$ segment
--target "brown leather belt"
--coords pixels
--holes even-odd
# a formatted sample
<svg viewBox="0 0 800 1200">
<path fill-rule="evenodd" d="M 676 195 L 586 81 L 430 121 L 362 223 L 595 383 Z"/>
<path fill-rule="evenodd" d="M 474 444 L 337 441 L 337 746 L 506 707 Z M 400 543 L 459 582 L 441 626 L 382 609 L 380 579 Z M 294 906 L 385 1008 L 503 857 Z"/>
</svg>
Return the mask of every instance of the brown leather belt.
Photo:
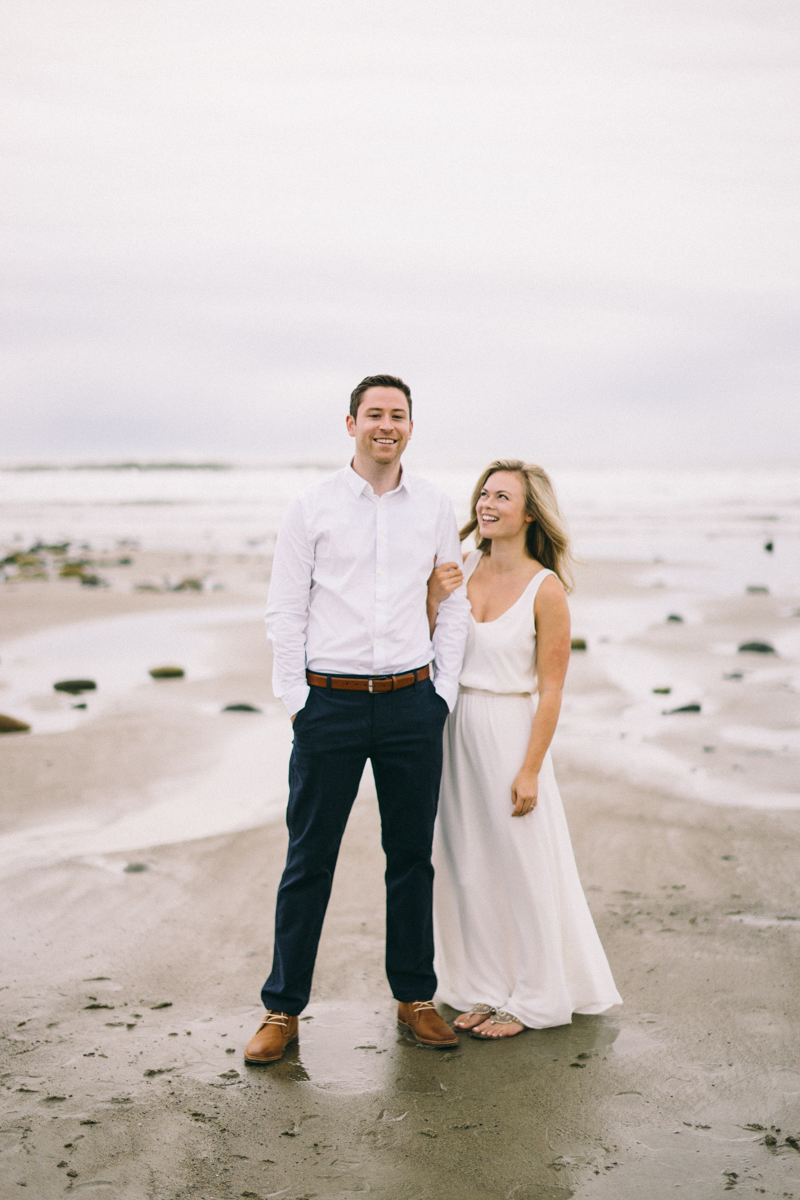
<svg viewBox="0 0 800 1200">
<path fill-rule="evenodd" d="M 347 677 L 317 674 L 307 670 L 306 677 L 309 684 L 316 687 L 344 690 L 366 691 L 370 693 L 382 693 L 401 689 L 428 678 L 430 674 L 430 666 L 427 665 L 419 669 L 398 675 L 375 677 Z"/>
</svg>

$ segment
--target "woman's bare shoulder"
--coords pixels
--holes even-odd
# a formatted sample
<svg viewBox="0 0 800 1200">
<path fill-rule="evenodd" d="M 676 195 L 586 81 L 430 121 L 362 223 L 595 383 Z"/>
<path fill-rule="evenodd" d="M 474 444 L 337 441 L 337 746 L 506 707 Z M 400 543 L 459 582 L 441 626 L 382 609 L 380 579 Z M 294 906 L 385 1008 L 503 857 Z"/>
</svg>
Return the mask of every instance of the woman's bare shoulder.
<svg viewBox="0 0 800 1200">
<path fill-rule="evenodd" d="M 534 608 L 537 613 L 541 611 L 550 611 L 554 612 L 568 609 L 565 589 L 560 579 L 553 572 L 544 577 L 536 592 L 534 603 Z"/>
</svg>

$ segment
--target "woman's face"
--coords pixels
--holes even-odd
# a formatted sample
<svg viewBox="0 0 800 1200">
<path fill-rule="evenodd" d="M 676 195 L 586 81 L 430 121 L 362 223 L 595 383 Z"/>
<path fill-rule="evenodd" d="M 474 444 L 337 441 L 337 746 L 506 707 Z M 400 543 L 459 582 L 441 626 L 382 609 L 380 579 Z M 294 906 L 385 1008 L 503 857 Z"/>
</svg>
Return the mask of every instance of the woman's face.
<svg viewBox="0 0 800 1200">
<path fill-rule="evenodd" d="M 476 506 L 476 514 L 478 521 L 478 530 L 480 537 L 495 540 L 501 538 L 516 538 L 524 535 L 532 519 L 525 511 L 524 490 L 523 481 L 516 472 L 498 471 L 489 476 L 482 490 Z"/>
</svg>

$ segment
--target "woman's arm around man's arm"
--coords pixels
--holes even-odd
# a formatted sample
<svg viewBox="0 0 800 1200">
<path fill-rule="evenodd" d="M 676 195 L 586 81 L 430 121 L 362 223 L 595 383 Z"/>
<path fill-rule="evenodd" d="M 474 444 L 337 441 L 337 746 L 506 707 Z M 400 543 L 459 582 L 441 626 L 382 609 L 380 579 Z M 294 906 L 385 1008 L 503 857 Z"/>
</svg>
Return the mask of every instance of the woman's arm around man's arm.
<svg viewBox="0 0 800 1200">
<path fill-rule="evenodd" d="M 466 593 L 466 587 L 463 583 L 446 599 L 442 600 L 439 605 L 432 637 L 434 655 L 436 692 L 447 702 L 450 711 L 454 707 L 458 691 L 458 678 L 461 672 L 467 636 L 470 608 Z M 462 557 L 458 529 L 451 503 L 446 496 L 442 495 L 437 528 L 436 561 L 441 564 L 450 562 L 461 563 Z"/>
</svg>

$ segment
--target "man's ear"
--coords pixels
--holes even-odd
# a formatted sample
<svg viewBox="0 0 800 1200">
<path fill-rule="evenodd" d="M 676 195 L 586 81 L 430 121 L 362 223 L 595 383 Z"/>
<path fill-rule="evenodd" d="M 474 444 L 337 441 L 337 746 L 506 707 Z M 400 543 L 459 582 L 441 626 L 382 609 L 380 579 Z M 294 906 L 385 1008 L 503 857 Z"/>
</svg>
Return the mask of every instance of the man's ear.
<svg viewBox="0 0 800 1200">
<path fill-rule="evenodd" d="M 355 437 L 356 429 L 356 424 L 355 420 L 352 415 L 348 413 L 346 417 L 346 426 L 349 436 Z"/>
</svg>

